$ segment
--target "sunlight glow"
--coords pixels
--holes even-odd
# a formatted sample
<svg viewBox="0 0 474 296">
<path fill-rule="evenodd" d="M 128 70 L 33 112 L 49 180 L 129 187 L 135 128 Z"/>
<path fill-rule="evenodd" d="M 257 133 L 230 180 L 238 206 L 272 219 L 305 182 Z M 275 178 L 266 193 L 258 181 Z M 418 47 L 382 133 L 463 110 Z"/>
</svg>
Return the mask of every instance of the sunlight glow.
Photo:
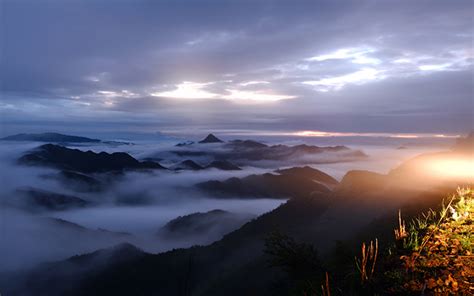
<svg viewBox="0 0 474 296">
<path fill-rule="evenodd" d="M 361 64 L 370 64 L 374 65 L 379 64 L 382 62 L 376 58 L 368 57 L 367 54 L 373 53 L 377 50 L 369 47 L 355 47 L 353 48 L 343 48 L 327 54 L 316 56 L 306 59 L 308 61 L 317 61 L 319 62 L 328 60 L 341 59 L 350 59 L 352 63 Z"/>
<path fill-rule="evenodd" d="M 435 160 L 431 161 L 427 166 L 430 172 L 438 176 L 442 177 L 461 178 L 465 178 L 474 180 L 474 158 L 461 157 L 457 158 L 450 158 Z"/>
<path fill-rule="evenodd" d="M 240 85 L 245 86 L 260 84 L 268 84 L 271 82 L 265 81 L 249 81 L 241 83 L 240 84 Z"/>
<path fill-rule="evenodd" d="M 97 95 L 106 98 L 115 98 L 119 97 L 128 98 L 136 97 L 139 95 L 137 94 L 127 90 L 122 90 L 120 91 L 97 91 Z"/>
<path fill-rule="evenodd" d="M 151 93 L 152 96 L 159 97 L 163 97 L 181 99 L 219 99 L 228 100 L 236 102 L 249 103 L 272 102 L 295 98 L 295 96 L 283 95 L 275 94 L 268 91 L 260 90 L 251 90 L 226 89 L 226 93 L 221 94 L 209 92 L 203 88 L 209 85 L 214 84 L 214 82 L 202 83 L 189 82 L 185 81 L 177 85 L 175 90 L 162 92 Z M 249 81 L 240 85 L 244 86 L 262 84 L 267 84 L 270 82 L 262 81 Z"/>
<path fill-rule="evenodd" d="M 289 99 L 295 98 L 295 96 L 282 95 L 266 93 L 257 91 L 243 91 L 232 89 L 227 89 L 231 93 L 222 97 L 225 99 L 236 101 L 259 102 L 272 102 Z"/>
<path fill-rule="evenodd" d="M 209 92 L 203 89 L 205 87 L 213 83 L 198 83 L 185 81 L 177 85 L 175 90 L 160 92 L 151 93 L 152 96 L 159 97 L 163 97 L 185 99 L 208 99 L 217 97 L 217 94 Z"/>
<path fill-rule="evenodd" d="M 445 63 L 445 64 L 427 65 L 421 65 L 417 68 L 422 71 L 442 71 L 448 68 L 453 64 L 449 63 Z"/>
<path fill-rule="evenodd" d="M 354 84 L 359 85 L 367 83 L 371 81 L 384 78 L 384 76 L 380 74 L 378 70 L 371 68 L 365 68 L 355 72 L 340 76 L 325 78 L 319 80 L 311 81 L 304 81 L 303 84 L 314 86 L 317 90 L 321 91 L 326 92 L 330 90 L 338 90 L 342 88 L 348 84 Z"/>
<path fill-rule="evenodd" d="M 365 133 L 343 132 L 335 132 L 315 131 L 311 131 L 305 130 L 307 131 L 299 131 L 288 134 L 289 135 L 305 137 L 377 137 L 400 138 L 410 139 L 415 138 L 457 138 L 461 135 L 455 135 L 433 134 L 412 134 L 390 133 Z"/>
</svg>

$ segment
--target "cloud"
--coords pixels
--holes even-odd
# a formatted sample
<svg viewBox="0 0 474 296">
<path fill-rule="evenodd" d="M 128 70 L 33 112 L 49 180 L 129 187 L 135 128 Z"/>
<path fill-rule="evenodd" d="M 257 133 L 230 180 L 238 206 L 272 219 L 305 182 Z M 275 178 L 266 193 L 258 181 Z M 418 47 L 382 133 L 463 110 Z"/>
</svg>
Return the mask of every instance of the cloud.
<svg viewBox="0 0 474 296">
<path fill-rule="evenodd" d="M 314 81 L 305 81 L 301 82 L 308 85 L 315 86 L 315 89 L 325 92 L 332 90 L 338 90 L 342 88 L 347 84 L 354 84 L 358 85 L 363 84 L 370 82 L 374 80 L 382 79 L 385 77 L 379 73 L 376 69 L 370 68 L 364 68 L 359 71 L 344 75 L 332 77 L 324 78 Z"/>
<path fill-rule="evenodd" d="M 189 125 L 220 126 L 231 118 L 235 125 L 245 125 L 250 116 L 266 119 L 274 118 L 276 113 L 283 122 L 288 118 L 296 118 L 300 121 L 315 121 L 314 117 L 327 118 L 352 111 L 353 105 L 370 106 L 364 115 L 394 113 L 403 105 L 408 114 L 422 105 L 438 108 L 448 103 L 468 107 L 465 103 L 472 95 L 472 87 L 459 89 L 452 76 L 462 74 L 464 79 L 471 81 L 473 67 L 471 2 L 466 0 L 453 3 L 424 1 L 392 3 L 349 1 L 343 5 L 328 1 L 300 1 L 292 6 L 283 1 L 227 1 L 222 3 L 210 0 L 198 1 L 184 5 L 180 1 L 151 3 L 147 1 L 114 3 L 82 1 L 6 1 L 4 5 L 5 27 L 3 36 L 2 83 L 0 111 L 8 114 L 5 124 L 10 125 L 23 120 L 24 128 L 36 128 L 26 123 L 33 119 L 46 125 L 62 116 L 65 121 L 78 124 L 84 119 L 97 122 L 97 128 L 103 128 L 99 122 L 123 120 L 123 128 L 128 128 L 130 120 L 141 126 L 153 118 L 161 123 L 156 128 L 165 128 L 178 122 Z M 445 112 L 453 132 L 461 131 L 468 122 L 449 109 Z M 375 126 L 403 130 L 404 120 L 387 124 L 391 119 L 382 116 Z M 422 80 L 423 86 L 391 88 L 404 79 Z M 435 90 L 438 84 L 455 96 L 441 97 Z M 192 104 L 196 114 L 190 117 L 190 101 L 198 100 L 200 105 Z M 432 129 L 443 128 L 441 121 L 431 120 Z M 272 102 L 255 111 L 255 102 Z M 415 107 L 403 104 L 409 97 L 416 101 Z M 320 125 L 312 128 L 322 128 L 329 123 L 317 119 Z M 351 129 L 353 125 L 348 124 L 342 129 Z M 287 126 L 297 124 L 293 119 Z M 297 130 L 307 129 L 300 125 Z"/>
<path fill-rule="evenodd" d="M 169 91 L 157 92 L 151 93 L 152 96 L 161 97 L 173 98 L 184 99 L 211 99 L 217 97 L 218 95 L 214 93 L 209 92 L 203 89 L 210 83 L 198 83 L 186 81 L 176 85 L 176 89 Z"/>
</svg>

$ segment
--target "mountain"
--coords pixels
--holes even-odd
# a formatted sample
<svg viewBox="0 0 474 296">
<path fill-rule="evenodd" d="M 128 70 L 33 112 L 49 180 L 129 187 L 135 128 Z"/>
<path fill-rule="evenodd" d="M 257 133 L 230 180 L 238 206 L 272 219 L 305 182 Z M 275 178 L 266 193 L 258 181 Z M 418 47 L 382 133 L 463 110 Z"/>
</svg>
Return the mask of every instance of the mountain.
<svg viewBox="0 0 474 296">
<path fill-rule="evenodd" d="M 308 197 L 315 193 L 329 193 L 331 188 L 339 183 L 335 179 L 320 171 L 309 167 L 302 168 L 295 168 L 277 171 L 274 173 L 268 173 L 260 175 L 252 175 L 242 178 L 233 177 L 223 181 L 212 180 L 196 184 L 198 188 L 222 198 L 222 197 L 273 198 Z"/>
<path fill-rule="evenodd" d="M 188 239 L 193 236 L 208 236 L 204 241 L 211 242 L 220 238 L 225 234 L 240 227 L 255 216 L 249 215 L 245 215 L 228 212 L 223 210 L 217 209 L 202 213 L 200 212 L 178 217 L 170 221 L 161 228 L 158 233 L 160 236 L 171 239 Z"/>
<path fill-rule="evenodd" d="M 69 188 L 79 192 L 99 192 L 103 190 L 105 186 L 103 182 L 96 178 L 88 175 L 66 170 L 63 170 L 58 173 L 54 175 L 48 176 L 59 181 L 63 184 Z"/>
<path fill-rule="evenodd" d="M 171 169 L 176 170 L 191 170 L 195 171 L 199 170 L 203 170 L 205 168 L 200 165 L 192 160 L 185 160 L 171 167 Z"/>
<path fill-rule="evenodd" d="M 5 137 L 0 139 L 6 141 L 32 141 L 41 142 L 62 143 L 96 143 L 101 142 L 101 140 L 84 137 L 67 135 L 56 133 L 41 133 L 37 134 L 19 134 Z"/>
<path fill-rule="evenodd" d="M 41 291 L 48 291 L 47 295 L 58 295 L 61 291 L 59 287 L 47 283 L 60 283 L 70 288 L 68 295 L 101 295 L 105 294 L 122 295 L 138 294 L 145 295 L 267 295 L 288 294 L 284 285 L 275 287 L 275 283 L 283 281 L 281 272 L 269 267 L 269 257 L 264 252 L 264 239 L 274 230 L 289 234 L 297 240 L 311 244 L 317 249 L 324 265 L 332 261 L 331 255 L 338 245 L 337 241 L 360 247 L 361 240 L 378 237 L 381 245 L 389 245 L 390 241 L 382 233 L 393 233 L 393 228 L 397 221 L 397 211 L 401 208 L 404 213 L 411 212 L 415 215 L 441 201 L 453 188 L 424 187 L 418 184 L 416 189 L 411 190 L 399 186 L 397 179 L 406 177 L 399 175 L 382 175 L 360 171 L 354 171 L 347 174 L 333 191 L 322 192 L 300 191 L 302 195 L 292 198 L 271 212 L 262 215 L 230 233 L 211 245 L 174 250 L 159 254 L 142 254 L 137 258 L 123 261 L 121 253 L 117 254 L 113 249 L 103 250 L 101 254 L 107 254 L 107 266 L 93 264 L 94 253 L 83 256 L 84 260 L 78 260 L 71 268 L 71 259 L 54 263 L 30 273 L 25 277 L 29 282 L 28 288 L 35 287 Z M 293 182 L 305 176 L 321 175 L 306 168 L 288 170 L 278 176 L 291 177 Z M 354 255 L 349 254 L 349 264 L 354 265 Z M 321 174 L 326 181 L 335 184 L 332 180 Z M 296 182 L 292 186 L 299 187 L 302 185 Z M 293 193 L 298 193 L 299 189 L 294 189 Z"/>
<path fill-rule="evenodd" d="M 58 211 L 70 209 L 75 208 L 81 208 L 89 205 L 89 202 L 81 198 L 69 195 L 61 194 L 34 188 L 24 188 L 16 190 L 15 199 L 9 202 L 13 203 L 13 205 L 30 211 L 47 210 Z"/>
<path fill-rule="evenodd" d="M 103 249 L 90 253 L 71 257 L 61 262 L 49 263 L 42 264 L 27 275 L 19 279 L 17 274 L 14 279 L 8 279 L 7 277 L 0 279 L 0 283 L 3 287 L 2 292 L 12 295 L 31 295 L 31 290 L 36 295 L 48 295 L 52 296 L 67 295 L 99 295 L 97 291 L 90 291 L 91 294 L 78 291 L 77 288 L 71 285 L 89 281 L 95 276 L 106 270 L 113 269 L 124 264 L 129 264 L 145 257 L 147 254 L 136 247 L 128 243 L 122 243 L 113 247 Z M 27 285 L 29 291 L 24 291 Z"/>
<path fill-rule="evenodd" d="M 88 228 L 72 222 L 60 218 L 56 218 L 44 217 L 43 220 L 58 227 L 79 233 L 86 233 L 90 235 L 101 236 L 102 238 L 109 237 L 129 238 L 132 237 L 132 234 L 125 232 L 121 232 L 111 231 L 104 229 L 99 228 L 95 229 Z"/>
<path fill-rule="evenodd" d="M 226 171 L 235 170 L 241 170 L 241 168 L 235 165 L 230 162 L 223 160 L 219 160 L 213 161 L 207 165 L 206 166 L 202 166 L 194 161 L 189 159 L 188 159 L 170 167 L 170 169 L 179 171 L 180 170 L 190 170 L 195 171 L 213 168 L 221 170 L 228 170 Z"/>
<path fill-rule="evenodd" d="M 184 141 L 186 142 L 181 142 L 175 145 L 177 147 L 183 147 L 192 145 L 195 143 L 192 141 Z"/>
<path fill-rule="evenodd" d="M 230 141 L 227 145 L 227 147 L 231 147 L 234 149 L 248 149 L 265 148 L 269 146 L 267 145 L 256 141 L 250 140 L 232 140 L 234 141 Z"/>
<path fill-rule="evenodd" d="M 376 192 L 381 190 L 388 184 L 389 178 L 385 175 L 380 174 L 368 171 L 358 170 L 351 170 L 345 174 L 339 185 L 336 190 L 338 192 L 346 192 L 354 194 L 355 193 L 359 194 L 369 192 Z"/>
<path fill-rule="evenodd" d="M 354 150 L 344 146 L 334 146 L 322 147 L 302 144 L 293 146 L 281 145 L 275 145 L 271 146 L 252 140 L 234 140 L 220 145 L 207 146 L 203 147 L 190 145 L 181 145 L 176 149 L 166 152 L 166 154 L 172 154 L 179 157 L 194 158 L 204 158 L 216 160 L 230 161 L 239 165 L 245 165 L 250 162 L 253 165 L 259 164 L 255 162 L 268 161 L 287 163 L 326 163 L 332 163 L 357 160 L 368 156 L 360 150 Z M 221 142 L 212 142 L 216 144 Z"/>
<path fill-rule="evenodd" d="M 228 161 L 224 160 L 217 160 L 212 162 L 205 167 L 207 168 L 215 168 L 221 170 L 241 170 L 241 168 Z"/>
<path fill-rule="evenodd" d="M 325 204 L 316 198 L 289 202 L 276 210 L 244 225 L 239 229 L 223 237 L 223 239 L 208 246 L 174 250 L 156 255 L 143 253 L 139 253 L 137 257 L 129 259 L 127 255 L 110 248 L 42 266 L 16 279 L 28 282 L 28 288 L 34 287 L 36 293 L 51 295 L 64 295 L 64 287 L 69 287 L 67 295 L 137 295 L 249 295 L 243 291 L 257 283 L 268 285 L 273 274 L 262 259 L 263 239 L 266 233 L 279 226 L 288 230 L 297 225 L 306 225 L 320 215 Z M 20 284 L 17 289 L 7 290 L 12 295 L 21 295 L 21 290 L 25 291 L 27 286 Z M 103 265 L 102 257 L 107 257 L 107 264 Z M 242 278 L 247 278 L 243 286 Z M 56 285 L 47 285 L 53 281 Z M 221 287 L 226 282 L 227 288 Z M 231 281 L 230 277 L 236 277 Z"/>
<path fill-rule="evenodd" d="M 128 154 L 123 152 L 109 153 L 103 152 L 97 153 L 90 151 L 85 152 L 77 149 L 70 149 L 62 146 L 51 144 L 45 144 L 25 154 L 19 159 L 19 163 L 27 165 L 32 165 L 53 167 L 65 170 L 83 173 L 118 172 L 125 170 L 144 169 L 166 169 L 158 163 L 150 161 L 140 162 Z"/>
<path fill-rule="evenodd" d="M 312 168 L 308 166 L 302 167 L 295 167 L 286 169 L 282 169 L 275 171 L 282 175 L 290 175 L 302 178 L 310 179 L 317 182 L 324 184 L 328 186 L 335 186 L 339 183 L 336 179 L 329 175 L 319 170 Z"/>
<path fill-rule="evenodd" d="M 204 143 L 222 143 L 224 142 L 212 134 L 209 134 L 206 138 L 198 142 L 199 143 L 203 144 Z"/>
</svg>

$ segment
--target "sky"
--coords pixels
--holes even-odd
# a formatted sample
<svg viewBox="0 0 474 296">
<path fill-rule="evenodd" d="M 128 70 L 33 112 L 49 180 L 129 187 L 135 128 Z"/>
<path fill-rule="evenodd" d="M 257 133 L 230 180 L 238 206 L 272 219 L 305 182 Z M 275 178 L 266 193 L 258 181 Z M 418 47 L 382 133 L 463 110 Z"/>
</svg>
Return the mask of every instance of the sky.
<svg viewBox="0 0 474 296">
<path fill-rule="evenodd" d="M 161 1 L 89 0 L 1 0 L 0 5 L 1 30 L 0 35 L 0 134 L 53 131 L 84 133 L 95 131 L 163 132 L 172 134 L 214 131 L 242 131 L 315 135 L 320 132 L 358 134 L 424 133 L 450 135 L 463 134 L 474 128 L 474 20 L 474 1 L 346 1 L 172 0 Z"/>
</svg>

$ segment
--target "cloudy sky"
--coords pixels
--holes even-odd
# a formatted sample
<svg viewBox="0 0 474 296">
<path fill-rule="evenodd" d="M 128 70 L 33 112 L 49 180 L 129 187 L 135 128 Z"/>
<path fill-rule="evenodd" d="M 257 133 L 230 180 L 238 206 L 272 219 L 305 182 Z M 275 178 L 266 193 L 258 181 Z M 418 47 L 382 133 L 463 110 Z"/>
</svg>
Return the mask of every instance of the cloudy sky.
<svg viewBox="0 0 474 296">
<path fill-rule="evenodd" d="M 145 132 L 189 132 L 209 130 L 280 132 L 322 131 L 346 133 L 432 133 L 455 134 L 464 133 L 473 128 L 474 67 L 473 30 L 474 1 L 277 1 L 239 0 L 187 1 L 181 0 L 151 1 L 2 0 L 1 7 L 0 55 L 1 59 L 0 81 L 2 133 L 37 131 L 112 131 L 121 130 Z"/>
</svg>

